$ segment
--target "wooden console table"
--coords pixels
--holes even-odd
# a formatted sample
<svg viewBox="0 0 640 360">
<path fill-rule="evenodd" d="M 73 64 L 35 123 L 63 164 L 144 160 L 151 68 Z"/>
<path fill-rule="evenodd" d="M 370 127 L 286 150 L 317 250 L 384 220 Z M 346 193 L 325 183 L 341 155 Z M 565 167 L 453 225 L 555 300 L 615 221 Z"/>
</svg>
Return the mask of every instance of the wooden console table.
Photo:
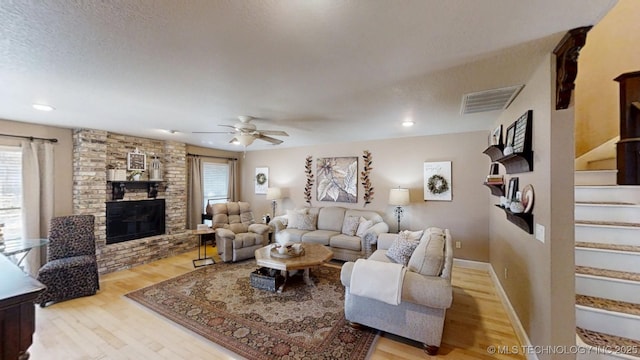
<svg viewBox="0 0 640 360">
<path fill-rule="evenodd" d="M 40 292 L 44 290 L 45 286 L 22 271 L 4 255 L 0 254 L 0 273 L 2 277 L 0 284 L 0 359 L 16 359 L 25 360 L 29 358 L 28 349 L 32 343 L 32 336 L 35 331 L 35 306 L 34 301 Z"/>
</svg>

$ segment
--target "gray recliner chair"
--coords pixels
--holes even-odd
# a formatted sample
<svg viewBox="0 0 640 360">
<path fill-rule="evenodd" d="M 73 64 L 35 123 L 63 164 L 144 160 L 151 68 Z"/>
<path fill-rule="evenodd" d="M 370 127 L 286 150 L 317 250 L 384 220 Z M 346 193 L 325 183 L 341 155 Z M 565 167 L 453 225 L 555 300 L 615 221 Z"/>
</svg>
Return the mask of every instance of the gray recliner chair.
<svg viewBox="0 0 640 360">
<path fill-rule="evenodd" d="M 228 202 L 226 203 L 213 204 L 212 226 L 215 230 L 216 243 L 220 257 L 225 262 L 242 260 L 254 257 L 255 250 L 268 244 L 270 228 L 268 225 L 255 223 L 254 217 L 248 202 Z"/>
</svg>

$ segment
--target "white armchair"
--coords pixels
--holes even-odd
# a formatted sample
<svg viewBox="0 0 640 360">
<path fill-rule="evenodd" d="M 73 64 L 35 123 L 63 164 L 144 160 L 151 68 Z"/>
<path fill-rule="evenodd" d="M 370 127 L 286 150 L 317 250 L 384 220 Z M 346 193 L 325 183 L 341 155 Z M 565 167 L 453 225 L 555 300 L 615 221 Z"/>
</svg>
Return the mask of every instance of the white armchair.
<svg viewBox="0 0 640 360">
<path fill-rule="evenodd" d="M 355 325 L 363 325 L 421 342 L 430 355 L 435 355 L 440 347 L 444 325 L 446 309 L 451 306 L 452 298 L 451 274 L 453 261 L 453 252 L 451 235 L 448 229 L 428 228 L 424 233 L 417 248 L 414 252 L 403 278 L 401 290 L 401 301 L 397 306 L 371 298 L 352 294 L 350 290 L 355 263 L 349 261 L 342 266 L 341 280 L 345 288 L 345 318 Z M 392 262 L 385 254 L 399 235 L 396 234 L 381 234 L 378 238 L 378 249 L 366 261 Z M 388 283 L 376 285 L 380 279 L 372 275 L 366 282 L 374 287 L 385 287 Z"/>
</svg>

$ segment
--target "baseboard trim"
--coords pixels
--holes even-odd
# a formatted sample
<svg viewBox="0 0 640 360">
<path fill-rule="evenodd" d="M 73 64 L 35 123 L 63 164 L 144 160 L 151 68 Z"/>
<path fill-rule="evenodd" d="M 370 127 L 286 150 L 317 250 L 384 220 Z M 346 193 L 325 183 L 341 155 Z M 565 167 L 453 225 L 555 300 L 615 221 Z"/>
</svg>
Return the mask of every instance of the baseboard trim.
<svg viewBox="0 0 640 360">
<path fill-rule="evenodd" d="M 465 268 L 475 269 L 488 271 L 500 299 L 504 307 L 516 334 L 517 337 L 523 347 L 531 348 L 533 347 L 521 322 L 507 296 L 493 268 L 489 263 L 463 259 L 454 259 L 454 265 Z M 527 352 L 526 356 L 528 360 L 539 360 L 536 354 L 532 352 Z"/>
<path fill-rule="evenodd" d="M 488 271 L 491 267 L 489 263 L 471 260 L 461 259 L 454 258 L 453 261 L 454 265 L 465 268 Z"/>
</svg>

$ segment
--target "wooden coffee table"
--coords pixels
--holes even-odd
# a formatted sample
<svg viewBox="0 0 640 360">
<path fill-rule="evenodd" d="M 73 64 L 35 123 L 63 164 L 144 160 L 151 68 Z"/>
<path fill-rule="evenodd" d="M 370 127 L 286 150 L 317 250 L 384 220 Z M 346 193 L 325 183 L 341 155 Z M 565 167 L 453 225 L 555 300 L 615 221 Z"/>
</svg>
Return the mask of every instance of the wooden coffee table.
<svg viewBox="0 0 640 360">
<path fill-rule="evenodd" d="M 321 265 L 330 260 L 333 256 L 333 252 L 327 247 L 321 244 L 307 243 L 303 243 L 304 254 L 300 256 L 285 258 L 271 256 L 271 250 L 274 245 L 268 245 L 255 251 L 256 265 L 266 267 L 271 269 L 280 270 L 285 279 L 284 283 L 279 287 L 278 292 L 282 292 L 288 278 L 289 271 L 294 270 L 303 270 L 303 279 L 308 286 L 314 284 L 310 277 L 310 268 Z"/>
</svg>

